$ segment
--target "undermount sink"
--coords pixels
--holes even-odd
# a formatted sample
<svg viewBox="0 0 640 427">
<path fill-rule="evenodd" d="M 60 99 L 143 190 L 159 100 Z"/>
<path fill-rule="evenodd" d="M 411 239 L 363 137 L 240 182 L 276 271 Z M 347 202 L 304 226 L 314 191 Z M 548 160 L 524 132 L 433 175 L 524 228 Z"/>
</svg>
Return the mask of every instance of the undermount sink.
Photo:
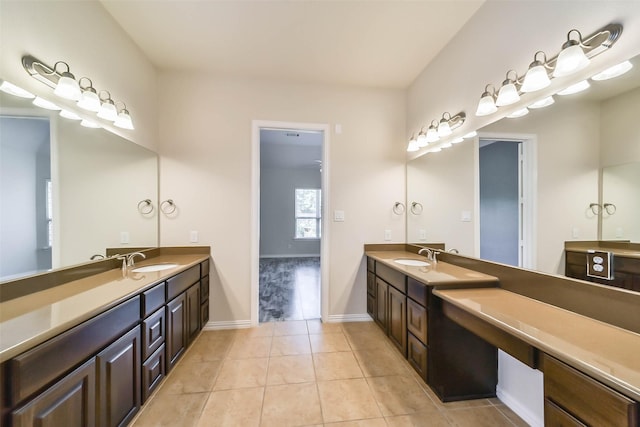
<svg viewBox="0 0 640 427">
<path fill-rule="evenodd" d="M 132 269 L 132 272 L 137 273 L 153 272 L 160 271 L 176 267 L 178 266 L 178 264 L 172 263 L 163 263 L 165 264 L 160 264 L 148 265 L 139 267 Z"/>
<path fill-rule="evenodd" d="M 429 265 L 430 264 L 424 261 L 413 259 L 395 259 L 394 262 L 402 265 L 409 266 L 425 267 Z"/>
</svg>

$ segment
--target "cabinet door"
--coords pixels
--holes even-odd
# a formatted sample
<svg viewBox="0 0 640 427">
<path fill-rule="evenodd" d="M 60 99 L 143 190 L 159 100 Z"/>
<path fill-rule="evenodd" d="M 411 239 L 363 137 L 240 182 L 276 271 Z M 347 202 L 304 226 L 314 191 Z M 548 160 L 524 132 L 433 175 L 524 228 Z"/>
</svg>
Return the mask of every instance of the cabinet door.
<svg viewBox="0 0 640 427">
<path fill-rule="evenodd" d="M 186 328 L 187 324 L 186 317 L 186 311 L 185 294 L 182 293 L 168 303 L 166 311 L 166 326 L 167 330 L 166 341 L 167 363 L 166 370 L 168 374 L 186 348 L 186 339 L 187 335 Z"/>
<path fill-rule="evenodd" d="M 546 427 L 587 427 L 587 426 L 549 400 L 545 398 L 544 407 L 544 423 Z"/>
<path fill-rule="evenodd" d="M 98 425 L 103 427 L 126 426 L 138 411 L 141 404 L 141 392 L 140 383 L 141 375 L 140 344 L 141 340 L 140 327 L 138 326 L 126 334 L 102 351 L 96 358 L 98 367 Z"/>
<path fill-rule="evenodd" d="M 203 329 L 209 320 L 209 302 L 208 300 L 201 302 L 200 315 L 201 322 L 201 326 Z"/>
<path fill-rule="evenodd" d="M 367 293 L 373 296 L 377 295 L 376 294 L 376 278 L 375 274 L 369 271 L 368 273 L 367 271 Z"/>
<path fill-rule="evenodd" d="M 59 426 L 72 427 L 91 427 L 96 425 L 95 397 L 96 379 L 95 357 L 47 389 L 22 407 L 12 412 L 12 423 L 14 427 L 40 426 L 45 427 L 55 427 Z"/>
<path fill-rule="evenodd" d="M 424 344 L 428 344 L 427 337 L 427 312 L 425 308 L 410 299 L 407 299 L 407 329 Z"/>
<path fill-rule="evenodd" d="M 389 286 L 384 281 L 380 279 L 376 279 L 376 298 L 375 317 L 374 319 L 383 330 L 387 333 L 387 290 Z"/>
<path fill-rule="evenodd" d="M 406 342 L 407 336 L 406 313 L 406 295 L 393 287 L 388 287 L 388 334 L 391 341 L 406 358 Z"/>
<path fill-rule="evenodd" d="M 407 359 L 411 365 L 418 373 L 422 379 L 426 381 L 427 375 L 427 356 L 428 348 L 413 335 L 409 332 L 407 342 Z"/>
<path fill-rule="evenodd" d="M 200 330 L 200 308 L 201 310 L 200 301 L 200 285 L 199 283 L 189 288 L 186 292 L 187 325 L 187 338 L 188 336 L 187 344 L 190 344 L 195 338 Z"/>
<path fill-rule="evenodd" d="M 142 402 L 144 403 L 159 384 L 162 379 L 165 375 L 165 369 L 166 365 L 165 358 L 165 348 L 163 344 L 143 363 L 142 370 Z"/>
<path fill-rule="evenodd" d="M 163 344 L 165 339 L 165 311 L 164 306 L 145 319 L 142 323 L 142 360 L 145 360 Z"/>
</svg>

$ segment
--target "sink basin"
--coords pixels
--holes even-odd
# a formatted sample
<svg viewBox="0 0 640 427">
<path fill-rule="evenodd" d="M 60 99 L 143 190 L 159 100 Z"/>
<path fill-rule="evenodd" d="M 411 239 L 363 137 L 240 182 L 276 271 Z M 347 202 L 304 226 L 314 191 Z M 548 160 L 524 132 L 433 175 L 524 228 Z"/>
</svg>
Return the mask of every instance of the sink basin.
<svg viewBox="0 0 640 427">
<path fill-rule="evenodd" d="M 163 263 L 165 264 L 160 264 L 148 265 L 139 267 L 132 269 L 132 272 L 137 273 L 153 272 L 160 271 L 176 267 L 178 266 L 178 264 L 172 263 Z"/>
<path fill-rule="evenodd" d="M 409 266 L 413 266 L 424 267 L 429 265 L 430 264 L 424 261 L 413 259 L 395 259 L 394 262 L 402 265 Z"/>
</svg>

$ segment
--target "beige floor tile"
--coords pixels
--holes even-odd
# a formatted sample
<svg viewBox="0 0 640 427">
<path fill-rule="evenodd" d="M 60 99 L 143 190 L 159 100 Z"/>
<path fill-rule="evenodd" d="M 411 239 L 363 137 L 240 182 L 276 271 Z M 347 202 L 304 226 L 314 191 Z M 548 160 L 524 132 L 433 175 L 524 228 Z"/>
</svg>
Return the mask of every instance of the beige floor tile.
<svg viewBox="0 0 640 427">
<path fill-rule="evenodd" d="M 363 332 L 376 331 L 380 331 L 380 327 L 373 321 L 355 322 L 348 322 L 342 323 L 344 331 L 361 333 Z"/>
<path fill-rule="evenodd" d="M 262 413 L 261 426 L 269 427 L 272 426 L 278 427 L 307 425 L 321 423 L 322 418 L 319 398 L 315 381 L 310 383 L 279 385 L 266 387 Z"/>
<path fill-rule="evenodd" d="M 272 338 L 271 336 L 263 337 L 246 337 L 238 336 L 234 341 L 226 357 L 232 359 L 253 358 L 268 357 L 271 348 Z"/>
<path fill-rule="evenodd" d="M 501 413 L 497 408 L 492 405 L 490 406 L 478 407 L 467 409 L 448 410 L 443 412 L 444 416 L 448 419 L 451 425 L 458 427 L 513 427 L 513 425 L 506 416 Z"/>
<path fill-rule="evenodd" d="M 198 426 L 205 427 L 217 426 L 222 427 L 233 427 L 242 426 L 244 427 L 259 426 L 264 392 L 263 386 L 256 388 L 252 388 L 218 391 L 212 392 L 202 413 L 199 421 Z"/>
<path fill-rule="evenodd" d="M 433 412 L 438 412 L 438 409 L 427 395 L 411 376 L 399 376 L 388 376 L 368 378 L 367 381 L 373 394 L 377 401 L 381 411 L 384 416 L 402 415 L 428 411 Z"/>
<path fill-rule="evenodd" d="M 311 334 L 309 337 L 313 354 L 314 353 L 333 352 L 338 352 L 351 351 L 351 348 L 346 338 L 343 334 Z"/>
<path fill-rule="evenodd" d="M 432 396 L 432 399 L 436 405 L 436 406 L 445 411 L 449 410 L 468 409 L 478 408 L 490 406 L 493 406 L 488 399 L 478 399 L 458 401 L 448 402 L 444 403 L 436 397 L 434 399 Z"/>
<path fill-rule="evenodd" d="M 210 330 L 202 331 L 198 337 L 198 339 L 227 340 L 232 340 L 238 333 L 239 329 L 225 329 L 223 330 Z"/>
<path fill-rule="evenodd" d="M 308 335 L 289 335 L 287 336 L 274 336 L 271 348 L 271 356 L 295 355 L 306 354 L 310 354 L 311 352 Z"/>
<path fill-rule="evenodd" d="M 330 422 L 356 420 L 371 418 L 380 418 L 381 414 L 365 379 L 348 379 L 346 380 L 324 381 L 318 382 L 318 387 L 322 408 L 323 418 L 325 422 Z"/>
<path fill-rule="evenodd" d="M 362 372 L 352 352 L 337 352 L 333 353 L 317 353 L 313 355 L 313 360 L 316 376 L 318 381 L 324 381 L 340 379 L 359 378 L 363 377 Z"/>
<path fill-rule="evenodd" d="M 206 337 L 204 338 L 200 338 L 194 342 L 185 355 L 183 360 L 190 362 L 206 362 L 224 359 L 232 346 L 233 340 L 225 338 L 210 338 Z"/>
<path fill-rule="evenodd" d="M 274 336 L 293 335 L 304 335 L 308 334 L 307 322 L 303 320 L 299 321 L 274 322 L 275 327 L 274 332 Z"/>
<path fill-rule="evenodd" d="M 412 414 L 389 417 L 386 418 L 387 425 L 390 427 L 449 427 L 450 423 L 446 419 L 443 414 L 437 411 L 430 411 L 426 412 L 420 412 Z"/>
<path fill-rule="evenodd" d="M 272 336 L 275 328 L 275 322 L 267 322 L 261 323 L 255 327 L 239 329 L 235 330 L 236 336 L 253 337 L 268 336 Z"/>
<path fill-rule="evenodd" d="M 362 420 L 350 421 L 331 423 L 327 423 L 323 426 L 340 427 L 387 427 L 387 424 L 384 418 L 375 418 L 373 419 L 368 419 Z"/>
<path fill-rule="evenodd" d="M 168 394 L 178 394 L 208 392 L 211 390 L 222 365 L 222 361 L 218 360 L 209 362 L 190 362 L 186 360 L 182 360 L 173 368 L 168 377 L 159 390 L 159 393 Z"/>
<path fill-rule="evenodd" d="M 388 348 L 383 349 L 365 350 L 359 350 L 353 351 L 365 376 L 368 377 L 394 375 L 410 375 L 410 368 L 397 352 L 396 350 Z"/>
<path fill-rule="evenodd" d="M 345 331 L 345 335 L 350 345 L 353 350 L 375 350 L 387 348 L 391 348 L 386 336 L 380 332 L 376 331 L 371 331 L 357 332 Z"/>
<path fill-rule="evenodd" d="M 313 362 L 311 354 L 305 355 L 275 356 L 269 359 L 267 379 L 267 385 L 289 384 L 296 383 L 312 382 L 316 380 Z"/>
<path fill-rule="evenodd" d="M 153 399 L 146 403 L 142 411 L 135 421 L 133 426 L 138 427 L 158 427 L 162 426 L 179 427 L 186 427 L 195 426 L 200 416 L 202 410 L 209 396 L 209 393 L 191 393 L 193 394 L 172 395 L 169 400 L 166 396 L 155 395 Z"/>
<path fill-rule="evenodd" d="M 255 359 L 226 359 L 214 384 L 213 390 L 219 390 L 265 386 L 266 380 L 269 358 L 257 358 Z"/>
<path fill-rule="evenodd" d="M 343 328 L 342 323 L 334 322 L 331 323 L 327 322 L 323 322 L 319 319 L 315 319 L 313 320 L 307 320 L 307 327 L 309 334 L 326 334 L 343 333 Z"/>
<path fill-rule="evenodd" d="M 517 427 L 527 427 L 530 425 L 527 423 L 508 407 L 502 403 L 496 404 L 492 402 L 497 409 L 504 415 Z"/>
</svg>

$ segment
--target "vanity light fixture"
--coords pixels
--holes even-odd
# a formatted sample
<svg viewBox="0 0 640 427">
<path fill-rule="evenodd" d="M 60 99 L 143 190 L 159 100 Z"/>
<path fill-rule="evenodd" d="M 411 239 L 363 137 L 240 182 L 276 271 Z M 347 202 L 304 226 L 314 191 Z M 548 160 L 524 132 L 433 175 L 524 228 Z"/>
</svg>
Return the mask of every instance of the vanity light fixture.
<svg viewBox="0 0 640 427">
<path fill-rule="evenodd" d="M 444 149 L 452 147 L 452 142 L 447 142 L 440 145 L 440 148 Z"/>
<path fill-rule="evenodd" d="M 589 88 L 590 86 L 589 82 L 586 80 L 582 80 L 584 81 L 579 82 L 568 87 L 558 92 L 557 93 L 557 94 L 562 96 L 569 95 L 581 92 Z"/>
<path fill-rule="evenodd" d="M 63 109 L 62 109 L 59 114 L 62 117 L 72 120 L 82 120 L 82 118 L 73 112 Z"/>
<path fill-rule="evenodd" d="M 437 126 L 438 128 L 438 122 L 437 120 L 433 120 L 430 125 L 427 131 L 426 135 L 426 139 L 428 143 L 437 142 L 440 138 L 438 135 Z"/>
<path fill-rule="evenodd" d="M 92 121 L 86 119 L 82 119 L 81 123 L 80 124 L 81 126 L 89 128 L 99 128 L 102 127 L 98 124 Z"/>
<path fill-rule="evenodd" d="M 440 147 L 436 147 L 432 149 L 428 152 L 432 152 L 433 153 L 442 151 L 442 148 Z"/>
<path fill-rule="evenodd" d="M 497 111 L 497 107 L 495 101 L 495 89 L 492 84 L 485 85 L 485 89 L 481 96 L 476 112 L 476 116 L 483 116 L 491 114 Z M 492 88 L 490 93 L 489 88 Z"/>
<path fill-rule="evenodd" d="M 80 98 L 76 104 L 81 108 L 93 112 L 97 113 L 100 109 L 101 103 L 96 90 L 93 86 L 92 82 L 88 77 L 83 77 L 79 80 L 79 84 L 82 90 L 82 94 Z M 83 79 L 89 81 L 88 85 L 82 86 Z"/>
<path fill-rule="evenodd" d="M 525 93 L 537 91 L 549 86 L 551 83 L 546 69 L 547 63 L 546 55 L 543 51 L 539 51 L 534 54 L 534 61 L 531 63 L 522 83 L 521 91 Z M 542 54 L 543 61 L 542 62 L 537 59 L 539 54 Z"/>
<path fill-rule="evenodd" d="M 424 127 L 423 127 L 418 134 L 417 141 L 417 146 L 421 148 L 426 147 L 429 143 L 428 139 L 427 141 L 427 136 L 425 130 L 424 132 Z"/>
<path fill-rule="evenodd" d="M 528 114 L 529 113 L 529 109 L 525 107 L 526 108 L 519 109 L 506 116 L 508 118 L 517 118 L 522 117 Z"/>
<path fill-rule="evenodd" d="M 33 101 L 32 101 L 34 105 L 35 105 L 42 108 L 55 111 L 60 110 L 62 108 L 51 102 L 38 96 L 37 95 Z"/>
<path fill-rule="evenodd" d="M 548 97 L 542 99 L 533 103 L 533 104 L 529 105 L 528 108 L 537 109 L 546 107 L 551 105 L 554 104 L 555 100 L 552 96 L 548 96 Z"/>
<path fill-rule="evenodd" d="M 115 103 L 112 99 L 110 93 L 104 90 L 100 92 L 99 96 L 101 103 L 100 109 L 97 114 L 97 117 L 114 122 L 118 117 L 118 113 L 116 108 Z"/>
<path fill-rule="evenodd" d="M 0 86 L 0 90 L 8 94 L 14 95 L 22 98 L 31 99 L 35 98 L 35 95 L 7 81 L 3 80 Z"/>
<path fill-rule="evenodd" d="M 592 79 L 596 81 L 601 81 L 606 80 L 617 77 L 629 71 L 633 66 L 629 60 L 623 62 L 609 68 L 593 76 L 592 75 Z"/>
<path fill-rule="evenodd" d="M 437 130 L 438 135 L 440 138 L 448 136 L 452 134 L 452 130 L 450 125 L 449 122 L 451 118 L 450 114 L 448 112 L 444 112 L 442 117 L 439 123 Z"/>
<path fill-rule="evenodd" d="M 116 120 L 114 121 L 114 125 L 121 128 L 130 130 L 134 130 L 133 122 L 124 102 L 118 101 L 118 103 L 122 104 L 123 108 L 119 110 Z"/>
<path fill-rule="evenodd" d="M 467 139 L 472 138 L 477 136 L 477 132 L 476 131 L 472 131 L 462 136 L 463 139 Z"/>
<path fill-rule="evenodd" d="M 453 139 L 451 142 L 452 144 L 456 144 L 460 143 L 464 141 L 464 137 L 460 137 Z"/>
<path fill-rule="evenodd" d="M 569 75 L 583 69 L 589 65 L 590 61 L 587 57 L 583 49 L 584 46 L 581 33 L 575 29 L 571 29 L 567 35 L 567 41 L 562 45 L 562 49 L 557 58 L 555 68 L 553 72 L 553 77 L 555 78 Z M 578 40 L 571 39 L 571 34 L 575 32 L 578 36 Z"/>
<path fill-rule="evenodd" d="M 418 143 L 415 137 L 415 135 L 412 135 L 411 140 L 410 138 L 409 143 L 407 148 L 407 152 L 413 152 L 418 151 L 420 147 L 419 148 Z"/>
<path fill-rule="evenodd" d="M 509 70 L 506 75 L 506 79 L 504 80 L 500 89 L 499 90 L 495 104 L 497 107 L 510 105 L 519 101 L 520 100 L 520 96 L 516 87 L 516 83 L 518 79 L 517 74 L 514 70 Z M 509 78 L 509 73 L 513 73 L 515 75 L 514 79 Z"/>
<path fill-rule="evenodd" d="M 55 73 L 59 64 L 66 66 L 66 71 L 60 72 L 58 81 L 54 90 L 54 94 L 63 98 L 76 101 L 80 99 L 82 93 L 79 85 L 74 76 L 70 71 L 69 65 L 65 62 L 59 61 L 54 64 L 54 71 Z"/>
</svg>

